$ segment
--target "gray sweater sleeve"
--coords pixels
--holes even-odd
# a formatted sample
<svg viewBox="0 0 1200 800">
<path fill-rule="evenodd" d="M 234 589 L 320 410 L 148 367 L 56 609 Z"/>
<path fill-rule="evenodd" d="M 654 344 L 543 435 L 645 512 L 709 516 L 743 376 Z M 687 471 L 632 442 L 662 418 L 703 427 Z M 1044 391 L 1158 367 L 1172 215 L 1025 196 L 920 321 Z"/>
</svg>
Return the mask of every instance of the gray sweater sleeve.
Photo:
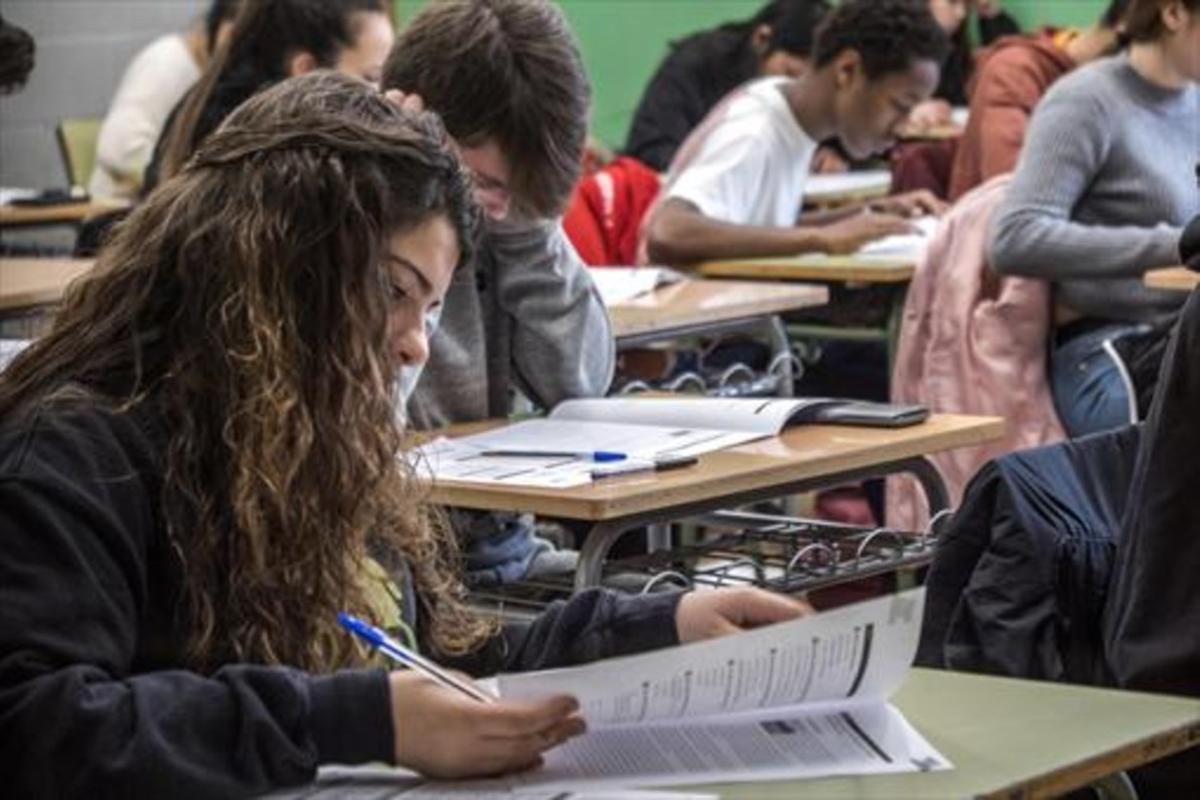
<svg viewBox="0 0 1200 800">
<path fill-rule="evenodd" d="M 1034 113 L 1013 181 L 990 227 L 988 247 L 989 262 L 997 272 L 1056 280 L 1079 278 L 1112 278 L 1137 276 L 1148 269 L 1177 263 L 1180 228 L 1169 226 L 1150 227 L 1088 224 L 1078 220 L 1077 208 L 1108 155 L 1115 111 L 1094 93 L 1085 91 L 1063 92 L 1050 93 Z"/>
<path fill-rule="evenodd" d="M 516 377 L 534 401 L 548 409 L 568 398 L 604 395 L 611 383 L 615 360 L 615 348 L 606 309 L 581 260 L 567 240 L 557 219 L 534 222 L 488 222 L 488 232 L 495 268 L 496 291 L 499 305 L 512 320 L 511 352 Z"/>
</svg>

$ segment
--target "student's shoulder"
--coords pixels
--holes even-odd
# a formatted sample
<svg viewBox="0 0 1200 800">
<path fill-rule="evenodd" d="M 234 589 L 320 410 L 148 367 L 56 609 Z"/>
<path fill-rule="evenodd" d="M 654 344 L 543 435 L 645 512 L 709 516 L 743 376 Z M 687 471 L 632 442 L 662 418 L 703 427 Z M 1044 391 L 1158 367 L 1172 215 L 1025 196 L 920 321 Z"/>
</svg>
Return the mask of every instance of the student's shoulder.
<svg viewBox="0 0 1200 800">
<path fill-rule="evenodd" d="M 709 73 L 723 68 L 738 57 L 743 46 L 742 36 L 731 31 L 718 28 L 694 33 L 674 43 L 663 63 L 700 73 Z"/>
<path fill-rule="evenodd" d="M 1055 82 L 1046 95 L 1044 103 L 1048 105 L 1074 105 L 1079 107 L 1081 111 L 1105 110 L 1111 107 L 1113 98 L 1120 92 L 1120 75 L 1124 63 L 1121 57 L 1116 56 L 1101 59 L 1079 67 Z"/>
<path fill-rule="evenodd" d="M 194 61 L 184 39 L 176 33 L 169 33 L 156 38 L 140 50 L 134 58 L 131 64 L 143 68 L 157 66 L 165 66 L 183 64 L 194 65 Z"/>
<path fill-rule="evenodd" d="M 1016 93 L 1040 93 L 1074 67 L 1069 58 L 1046 37 L 1011 36 L 1006 37 L 990 47 L 979 57 L 974 91 L 989 95 L 1008 95 Z"/>
<path fill-rule="evenodd" d="M 781 90 L 788 80 L 780 78 L 762 78 L 752 82 L 744 84 L 728 96 L 714 112 L 718 116 L 715 127 L 751 139 L 764 139 L 783 133 L 792 134 L 798 126 Z"/>
</svg>

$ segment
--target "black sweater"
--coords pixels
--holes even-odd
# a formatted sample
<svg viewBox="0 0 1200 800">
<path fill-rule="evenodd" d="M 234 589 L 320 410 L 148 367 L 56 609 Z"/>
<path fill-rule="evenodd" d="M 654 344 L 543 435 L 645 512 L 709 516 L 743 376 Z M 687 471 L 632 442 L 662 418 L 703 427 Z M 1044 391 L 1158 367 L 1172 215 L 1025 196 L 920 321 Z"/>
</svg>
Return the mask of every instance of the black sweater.
<svg viewBox="0 0 1200 800">
<path fill-rule="evenodd" d="M 319 676 L 286 668 L 232 663 L 207 676 L 186 670 L 181 656 L 180 569 L 163 532 L 159 499 L 166 438 L 162 418 L 145 408 L 121 415 L 91 401 L 49 404 L 0 424 L 0 738 L 0 773 L 6 776 L 5 795 L 23 797 L 209 797 L 242 796 L 311 780 L 318 764 L 391 760 L 393 736 L 386 672 L 380 670 L 350 670 Z M 675 644 L 675 595 L 633 599 L 593 590 L 553 608 L 526 629 L 513 629 L 465 666 L 481 672 L 549 667 Z"/>
<path fill-rule="evenodd" d="M 757 74 L 758 62 L 749 42 L 749 33 L 719 28 L 695 34 L 675 44 L 652 77 L 637 107 L 626 142 L 625 152 L 659 171 L 665 171 L 674 155 L 688 135 L 726 94 Z"/>
</svg>

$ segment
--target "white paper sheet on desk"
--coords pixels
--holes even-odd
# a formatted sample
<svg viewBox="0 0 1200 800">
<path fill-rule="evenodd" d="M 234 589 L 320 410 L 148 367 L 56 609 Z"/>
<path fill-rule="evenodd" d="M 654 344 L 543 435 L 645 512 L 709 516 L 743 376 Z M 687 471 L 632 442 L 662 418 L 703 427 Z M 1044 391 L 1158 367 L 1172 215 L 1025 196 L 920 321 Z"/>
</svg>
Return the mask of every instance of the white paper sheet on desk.
<svg viewBox="0 0 1200 800">
<path fill-rule="evenodd" d="M 0 187 L 0 205 L 9 205 L 16 200 L 26 200 L 37 196 L 41 191 L 37 189 L 18 187 Z"/>
<path fill-rule="evenodd" d="M 483 455 L 486 450 L 537 449 L 580 452 L 591 451 L 621 452 L 631 459 L 653 460 L 658 455 L 698 455 L 755 440 L 768 434 L 722 431 L 703 428 L 665 427 L 537 418 L 482 434 L 458 439 L 439 439 L 420 448 L 414 455 L 418 473 L 428 475 L 431 479 L 561 488 L 583 485 L 592 482 L 591 471 L 597 465 L 590 459 L 565 456 L 523 456 L 511 457 Z"/>
<path fill-rule="evenodd" d="M 606 306 L 611 306 L 634 298 L 652 291 L 662 285 L 677 282 L 684 279 L 683 275 L 668 268 L 658 267 L 606 267 L 589 267 L 589 274 L 601 297 Z"/>
<path fill-rule="evenodd" d="M 915 233 L 888 236 L 869 243 L 858 250 L 856 255 L 862 256 L 886 258 L 921 258 L 939 222 L 938 218 L 930 216 L 915 219 L 910 222 L 918 229 Z"/>
</svg>

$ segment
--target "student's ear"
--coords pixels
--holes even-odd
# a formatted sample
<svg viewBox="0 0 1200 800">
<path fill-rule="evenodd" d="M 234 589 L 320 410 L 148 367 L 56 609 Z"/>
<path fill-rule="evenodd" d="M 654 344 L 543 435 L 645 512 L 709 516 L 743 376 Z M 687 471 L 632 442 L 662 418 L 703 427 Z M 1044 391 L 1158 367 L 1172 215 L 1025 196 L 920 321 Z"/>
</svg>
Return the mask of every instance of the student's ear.
<svg viewBox="0 0 1200 800">
<path fill-rule="evenodd" d="M 750 39 L 752 50 L 760 61 L 768 54 L 773 35 L 773 28 L 769 25 L 764 24 L 758 26 L 753 32 Z"/>
<path fill-rule="evenodd" d="M 840 90 L 848 89 L 853 86 L 862 71 L 862 60 L 860 55 L 856 50 L 846 49 L 836 56 L 833 63 L 836 88 Z"/>
<path fill-rule="evenodd" d="M 288 59 L 287 64 L 287 73 L 289 77 L 294 77 L 308 73 L 318 68 L 318 63 L 316 58 L 311 52 L 304 50 L 294 52 Z"/>
<path fill-rule="evenodd" d="M 1186 27 L 1190 20 L 1190 15 L 1183 0 L 1174 0 L 1161 7 L 1161 18 L 1164 28 L 1170 33 L 1174 34 Z"/>
</svg>

